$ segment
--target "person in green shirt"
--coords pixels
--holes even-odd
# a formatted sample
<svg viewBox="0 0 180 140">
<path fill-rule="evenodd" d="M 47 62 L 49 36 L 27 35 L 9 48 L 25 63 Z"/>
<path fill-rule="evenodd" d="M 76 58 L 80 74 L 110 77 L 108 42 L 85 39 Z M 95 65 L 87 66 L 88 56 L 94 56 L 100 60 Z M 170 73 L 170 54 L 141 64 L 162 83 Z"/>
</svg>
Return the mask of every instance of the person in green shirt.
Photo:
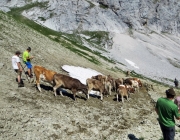
<svg viewBox="0 0 180 140">
<path fill-rule="evenodd" d="M 28 69 L 28 73 L 26 74 L 28 74 L 31 79 L 32 77 L 32 68 L 31 59 L 35 58 L 32 56 L 30 56 L 30 53 L 31 49 L 29 46 L 26 51 L 23 52 L 23 60 L 26 65 Z"/>
<path fill-rule="evenodd" d="M 174 104 L 173 100 L 176 95 L 174 90 L 175 89 L 171 88 L 167 90 L 166 91 L 166 98 L 162 98 L 162 97 L 158 99 L 156 103 L 155 110 L 159 117 L 158 119 L 159 123 L 163 136 L 164 140 L 174 140 L 175 134 L 175 117 L 178 120 L 180 120 L 180 114 L 178 112 L 178 108 L 176 104 Z"/>
</svg>

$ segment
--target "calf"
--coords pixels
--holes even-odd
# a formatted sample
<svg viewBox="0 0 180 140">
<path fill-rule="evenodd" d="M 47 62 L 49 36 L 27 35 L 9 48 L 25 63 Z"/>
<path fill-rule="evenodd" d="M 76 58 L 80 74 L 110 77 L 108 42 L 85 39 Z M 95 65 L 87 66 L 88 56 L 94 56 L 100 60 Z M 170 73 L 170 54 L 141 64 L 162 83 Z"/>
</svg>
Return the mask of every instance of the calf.
<svg viewBox="0 0 180 140">
<path fill-rule="evenodd" d="M 124 82 L 122 81 L 125 79 L 121 78 L 117 78 L 119 79 L 115 79 L 114 89 L 116 93 L 117 91 L 117 90 L 120 84 L 121 86 Z"/>
<path fill-rule="evenodd" d="M 142 85 L 142 84 L 140 80 L 141 79 L 135 78 L 128 78 L 124 80 L 124 84 L 129 85 L 132 87 L 134 87 L 139 93 L 139 87 L 143 86 Z"/>
<path fill-rule="evenodd" d="M 72 77 L 61 74 L 54 74 L 53 79 L 53 81 L 55 86 L 53 88 L 55 96 L 56 96 L 56 90 L 60 87 L 71 90 L 71 92 L 73 93 L 73 97 L 75 101 L 76 99 L 76 94 L 78 91 L 82 91 L 86 96 L 88 95 L 87 86 L 81 83 L 78 79 L 72 78 Z M 62 92 L 60 92 L 60 93 L 63 97 Z"/>
<path fill-rule="evenodd" d="M 102 83 L 103 83 L 104 86 L 106 91 L 108 91 L 108 94 L 111 95 L 111 91 L 113 87 L 113 80 L 111 76 L 110 75 L 106 76 L 102 75 L 98 74 L 100 75 L 93 76 L 90 78 L 98 80 Z"/>
<path fill-rule="evenodd" d="M 86 83 L 88 87 L 88 100 L 89 98 L 89 94 L 91 90 L 99 91 L 100 92 L 101 100 L 103 100 L 103 95 L 105 92 L 105 86 L 101 81 L 94 79 L 90 79 L 89 77 L 86 81 Z"/>
<path fill-rule="evenodd" d="M 132 80 L 137 81 L 140 88 L 141 86 L 142 88 L 142 83 L 140 79 L 135 77 L 131 78 L 128 79 Z"/>
<path fill-rule="evenodd" d="M 135 91 L 139 92 L 139 85 L 137 81 L 133 80 L 131 80 L 132 82 L 132 86 L 135 90 Z"/>
<path fill-rule="evenodd" d="M 39 91 L 41 92 L 40 81 L 42 80 L 51 84 L 52 86 L 53 84 L 53 77 L 55 73 L 56 75 L 56 72 L 51 70 L 47 70 L 47 69 L 41 66 L 35 65 L 33 68 L 34 73 L 36 78 L 36 84 Z"/>
<path fill-rule="evenodd" d="M 118 86 L 116 97 L 118 102 L 118 98 L 120 94 L 122 102 L 123 104 L 124 102 L 124 97 L 126 97 L 127 101 L 129 101 L 128 96 L 129 98 L 129 94 L 132 89 L 130 86 L 126 85 L 119 85 L 119 88 Z"/>
<path fill-rule="evenodd" d="M 105 76 L 107 77 L 105 83 L 106 92 L 107 90 L 110 96 L 111 95 L 111 91 L 114 90 L 115 92 L 115 79 L 110 75 Z"/>
<path fill-rule="evenodd" d="M 104 84 L 107 78 L 106 76 L 102 75 L 98 74 L 100 75 L 93 76 L 90 78 L 98 80 L 102 82 Z"/>
</svg>

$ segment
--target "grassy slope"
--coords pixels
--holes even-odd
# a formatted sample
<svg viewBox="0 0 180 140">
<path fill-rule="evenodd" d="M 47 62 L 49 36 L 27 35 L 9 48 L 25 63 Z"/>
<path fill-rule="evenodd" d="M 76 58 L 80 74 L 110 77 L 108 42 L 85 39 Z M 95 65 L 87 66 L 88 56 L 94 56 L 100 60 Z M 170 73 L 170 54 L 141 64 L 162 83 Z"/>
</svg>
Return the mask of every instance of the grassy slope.
<svg viewBox="0 0 180 140">
<path fill-rule="evenodd" d="M 52 69 L 56 71 L 60 71 L 61 69 L 60 67 L 65 64 L 66 65 L 72 65 L 92 68 L 104 74 L 109 74 L 119 76 L 124 75 L 118 70 L 115 72 L 110 70 L 112 66 L 112 64 L 110 64 L 102 59 L 99 58 L 99 56 L 94 55 L 93 52 L 88 52 L 90 58 L 92 56 L 91 55 L 101 63 L 101 65 L 97 65 L 94 63 L 83 57 L 77 53 L 72 51 L 74 49 L 67 49 L 68 45 L 70 46 L 72 43 L 68 43 L 68 40 L 65 40 L 61 39 L 62 42 L 59 42 L 55 41 L 48 36 L 44 35 L 22 23 L 18 21 L 13 19 L 12 16 L 10 16 L 1 12 L 0 15 L 0 30 L 1 28 L 0 36 L 1 56 L 1 61 L 7 63 L 7 65 L 11 70 L 11 65 L 9 65 L 12 61 L 8 58 L 11 57 L 16 50 L 24 51 L 28 46 L 32 47 L 32 51 L 31 54 L 35 56 L 35 58 L 32 63 L 35 65 L 36 64 L 44 66 L 50 69 Z M 81 49 L 81 51 L 85 51 L 83 50 Z"/>
</svg>

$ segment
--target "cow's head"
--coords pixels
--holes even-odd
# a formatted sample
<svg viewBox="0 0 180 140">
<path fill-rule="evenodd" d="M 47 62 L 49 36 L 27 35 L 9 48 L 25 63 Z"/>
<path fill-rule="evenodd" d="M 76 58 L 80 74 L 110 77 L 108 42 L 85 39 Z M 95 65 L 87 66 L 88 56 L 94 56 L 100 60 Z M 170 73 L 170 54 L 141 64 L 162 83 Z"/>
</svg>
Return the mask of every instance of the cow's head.
<svg viewBox="0 0 180 140">
<path fill-rule="evenodd" d="M 40 75 L 40 79 L 45 81 L 46 79 L 45 75 L 43 74 L 45 73 L 41 74 Z"/>
<path fill-rule="evenodd" d="M 127 90 L 128 90 L 129 93 L 135 93 L 135 88 L 134 88 L 129 85 L 125 85 Z"/>
<path fill-rule="evenodd" d="M 131 93 L 135 93 L 135 88 L 130 88 L 127 90 Z"/>
<path fill-rule="evenodd" d="M 139 87 L 142 87 L 142 81 L 141 83 L 140 79 L 136 80 L 138 81 Z"/>
</svg>

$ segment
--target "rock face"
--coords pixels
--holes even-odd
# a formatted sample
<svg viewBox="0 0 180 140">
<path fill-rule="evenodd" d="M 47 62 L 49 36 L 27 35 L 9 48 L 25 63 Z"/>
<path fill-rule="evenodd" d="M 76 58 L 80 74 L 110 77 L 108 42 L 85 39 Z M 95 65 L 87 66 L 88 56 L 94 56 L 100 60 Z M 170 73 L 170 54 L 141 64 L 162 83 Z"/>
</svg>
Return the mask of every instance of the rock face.
<svg viewBox="0 0 180 140">
<path fill-rule="evenodd" d="M 177 35 L 180 33 L 180 18 L 179 14 L 180 6 L 180 1 L 176 0 L 165 0 L 161 1 L 157 0 L 135 0 L 131 1 L 127 0 L 94 0 L 90 1 L 82 0 L 66 0 L 62 1 L 54 0 L 38 0 L 38 2 L 46 2 L 46 7 L 35 7 L 23 12 L 23 14 L 29 18 L 38 22 L 50 28 L 58 31 L 67 32 L 71 33 L 74 30 L 104 31 L 121 33 L 126 31 L 129 28 L 131 28 L 145 32 L 153 30 L 154 31 L 170 33 Z M 37 0 L 30 1 L 16 0 L 1 0 L 0 5 L 1 10 L 8 11 L 8 7 L 20 7 L 33 2 L 37 2 Z"/>
</svg>

